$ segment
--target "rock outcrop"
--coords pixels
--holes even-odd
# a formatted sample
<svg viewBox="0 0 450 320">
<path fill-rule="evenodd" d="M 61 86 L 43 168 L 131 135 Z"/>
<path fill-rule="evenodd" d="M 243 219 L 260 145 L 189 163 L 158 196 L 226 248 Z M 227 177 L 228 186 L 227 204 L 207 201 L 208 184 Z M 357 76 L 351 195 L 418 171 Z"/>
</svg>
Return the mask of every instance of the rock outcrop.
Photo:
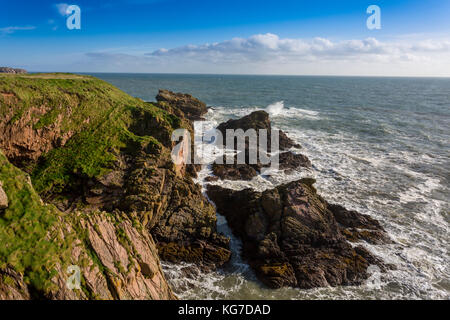
<svg viewBox="0 0 450 320">
<path fill-rule="evenodd" d="M 160 103 L 166 103 L 172 106 L 177 108 L 183 112 L 186 118 L 193 121 L 198 120 L 203 120 L 202 116 L 207 113 L 207 109 L 206 104 L 188 94 L 179 93 L 175 93 L 168 90 L 159 90 L 156 100 Z"/>
<path fill-rule="evenodd" d="M 258 154 L 257 146 L 250 145 L 250 141 L 246 139 L 245 144 L 245 153 L 245 163 L 238 163 L 236 154 L 233 164 L 226 164 L 225 155 L 220 163 L 215 162 L 212 166 L 213 174 L 221 180 L 250 180 L 261 173 L 262 169 L 270 166 L 261 164 L 259 156 L 255 164 L 251 164 L 249 160 L 249 153 L 252 151 Z M 231 129 L 235 130 L 242 129 L 244 132 L 250 129 L 254 129 L 259 137 L 259 130 L 263 129 L 267 131 L 267 148 L 270 152 L 271 146 L 271 140 L 272 128 L 268 113 L 264 111 L 256 111 L 242 118 L 228 121 L 219 125 L 217 129 L 222 133 L 224 140 L 226 146 L 226 130 Z M 285 152 L 281 152 L 279 156 L 279 168 L 282 170 L 290 170 L 311 167 L 311 163 L 308 158 L 304 155 L 289 151 Z M 285 151 L 293 147 L 300 148 L 301 146 L 288 137 L 282 130 L 279 130 L 279 147 L 281 151 Z M 237 149 L 237 144 L 234 142 L 235 149 Z"/>
<path fill-rule="evenodd" d="M 217 128 L 222 134 L 224 139 L 224 143 L 226 146 L 226 130 L 231 129 L 235 130 L 242 129 L 244 132 L 250 129 L 255 129 L 258 135 L 258 131 L 262 129 L 267 130 L 268 151 L 270 151 L 270 145 L 272 128 L 268 113 L 264 111 L 256 111 L 252 113 L 239 119 L 232 119 L 220 124 Z M 293 147 L 300 148 L 300 145 L 296 143 L 291 139 L 281 130 L 279 130 L 279 147 L 281 151 L 287 150 Z"/>
<path fill-rule="evenodd" d="M 24 69 L 15 68 L 5 67 L 0 67 L 0 73 L 17 74 L 24 74 L 28 72 Z"/>
<path fill-rule="evenodd" d="M 222 180 L 241 180 L 248 181 L 260 174 L 261 174 L 263 168 L 269 167 L 271 165 L 263 165 L 259 162 L 256 164 L 249 164 L 248 156 L 245 164 L 238 164 L 237 157 L 236 155 L 234 158 L 234 163 L 230 164 L 226 164 L 226 160 L 224 156 L 221 164 L 215 163 L 212 165 L 213 175 Z M 290 151 L 286 152 L 279 153 L 279 169 L 285 171 L 298 170 L 302 168 L 310 168 L 312 165 L 309 159 L 304 154 L 297 154 Z"/>
<path fill-rule="evenodd" d="M 261 281 L 270 287 L 275 288 L 287 286 L 306 288 L 359 284 L 368 277 L 367 269 L 370 264 L 376 264 L 385 269 L 384 264 L 361 246 L 353 246 L 347 241 L 367 240 L 373 243 L 383 243 L 389 240 L 378 221 L 354 211 L 349 211 L 340 206 L 330 204 L 318 195 L 313 185 L 314 179 L 302 179 L 261 193 L 248 189 L 240 191 L 225 189 L 219 186 L 209 185 L 207 193 L 211 200 L 215 202 L 218 212 L 225 216 L 232 230 L 243 242 L 243 256 L 254 270 Z"/>
</svg>

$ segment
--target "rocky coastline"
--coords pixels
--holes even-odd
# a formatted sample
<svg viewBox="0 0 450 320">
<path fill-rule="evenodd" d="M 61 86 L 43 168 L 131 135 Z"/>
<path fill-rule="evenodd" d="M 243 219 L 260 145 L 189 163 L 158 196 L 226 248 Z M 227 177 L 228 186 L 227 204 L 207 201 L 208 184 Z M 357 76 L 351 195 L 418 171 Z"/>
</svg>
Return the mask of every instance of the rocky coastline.
<svg viewBox="0 0 450 320">
<path fill-rule="evenodd" d="M 160 261 L 193 263 L 205 272 L 224 266 L 233 254 L 241 254 L 264 284 L 271 288 L 290 287 L 308 288 L 359 284 L 367 278 L 369 265 L 377 265 L 382 271 L 390 267 L 358 243 L 364 241 L 375 244 L 389 243 L 389 237 L 378 222 L 370 217 L 328 202 L 316 193 L 313 179 L 302 179 L 262 192 L 248 189 L 237 191 L 209 184 L 206 192 L 214 205 L 202 194 L 202 187 L 193 181 L 200 167 L 188 164 L 174 165 L 170 154 L 175 143 L 171 141 L 172 130 L 186 128 L 193 135 L 193 121 L 202 120 L 208 109 L 204 103 L 189 95 L 161 90 L 152 104 L 135 98 L 94 77 L 82 76 L 50 79 L 52 75 L 18 77 L 0 77 L 0 241 L 15 244 L 0 250 L 0 299 L 176 299 L 163 273 Z M 312 165 L 308 157 L 292 150 L 301 150 L 301 146 L 280 131 L 280 170 L 298 170 Z M 214 180 L 250 180 L 261 173 L 262 163 L 250 165 L 213 165 Z M 217 130 L 236 129 L 267 129 L 270 135 L 272 128 L 268 113 L 257 111 L 243 118 L 220 124 Z M 243 252 L 231 252 L 229 238 L 217 231 L 216 210 L 225 217 L 234 234 L 243 241 Z M 69 290 L 66 285 L 67 266 L 79 266 L 83 278 L 80 290 Z M 18 230 L 14 235 L 8 230 Z"/>
</svg>

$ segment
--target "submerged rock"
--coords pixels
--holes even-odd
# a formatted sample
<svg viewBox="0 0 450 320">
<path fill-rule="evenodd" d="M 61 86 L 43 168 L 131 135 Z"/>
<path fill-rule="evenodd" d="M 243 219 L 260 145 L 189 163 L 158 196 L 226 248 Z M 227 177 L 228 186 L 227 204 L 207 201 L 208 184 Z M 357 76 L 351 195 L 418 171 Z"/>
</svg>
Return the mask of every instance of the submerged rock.
<svg viewBox="0 0 450 320">
<path fill-rule="evenodd" d="M 216 205 L 219 213 L 225 216 L 233 232 L 243 240 L 242 255 L 254 270 L 261 281 L 270 287 L 275 288 L 287 286 L 306 288 L 359 284 L 368 277 L 367 269 L 370 264 L 376 264 L 383 268 L 384 264 L 361 246 L 352 247 L 344 236 L 348 228 L 368 229 L 372 232 L 369 241 L 383 244 L 388 238 L 383 229 L 376 220 L 353 211 L 348 211 L 341 207 L 330 204 L 318 195 L 313 185 L 314 179 L 302 179 L 261 193 L 248 189 L 236 191 L 212 185 L 208 186 L 207 194 Z"/>
</svg>

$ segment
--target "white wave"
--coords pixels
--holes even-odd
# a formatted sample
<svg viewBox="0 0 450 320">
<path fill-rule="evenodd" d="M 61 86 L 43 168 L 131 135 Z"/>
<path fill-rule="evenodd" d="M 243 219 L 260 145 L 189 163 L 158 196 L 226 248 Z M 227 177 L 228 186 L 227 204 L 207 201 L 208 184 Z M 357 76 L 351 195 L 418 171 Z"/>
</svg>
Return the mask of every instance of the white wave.
<svg viewBox="0 0 450 320">
<path fill-rule="evenodd" d="M 273 116 L 278 115 L 282 112 L 283 112 L 284 106 L 284 101 L 280 101 L 273 104 L 270 104 L 266 109 L 266 110 L 269 114 Z"/>
<path fill-rule="evenodd" d="M 277 123 L 277 121 L 284 119 L 296 119 L 319 120 L 321 119 L 319 111 L 310 110 L 294 107 L 285 107 L 283 100 L 269 105 L 267 107 L 253 106 L 241 106 L 230 108 L 221 106 L 217 106 L 213 108 L 210 108 L 206 116 L 209 121 L 214 121 L 218 124 L 231 118 L 239 118 L 247 115 L 255 111 L 264 110 L 270 114 L 272 122 Z"/>
<path fill-rule="evenodd" d="M 440 187 L 440 180 L 435 178 L 428 178 L 422 183 L 414 186 L 399 195 L 400 197 L 400 202 L 405 203 L 419 201 L 426 201 L 426 199 L 432 191 Z"/>
</svg>

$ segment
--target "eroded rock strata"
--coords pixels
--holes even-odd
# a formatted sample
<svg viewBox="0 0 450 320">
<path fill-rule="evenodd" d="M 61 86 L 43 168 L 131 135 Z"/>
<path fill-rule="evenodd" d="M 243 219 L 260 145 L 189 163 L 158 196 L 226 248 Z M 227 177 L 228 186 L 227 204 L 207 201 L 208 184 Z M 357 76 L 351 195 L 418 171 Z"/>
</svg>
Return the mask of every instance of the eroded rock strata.
<svg viewBox="0 0 450 320">
<path fill-rule="evenodd" d="M 151 236 L 142 226 L 135 215 L 126 215 L 118 211 L 111 213 L 96 211 L 87 213 L 77 209 L 70 214 L 64 214 L 52 205 L 44 204 L 34 189 L 27 174 L 12 165 L 0 150 L 0 178 L 3 182 L 3 187 L 10 201 L 10 205 L 6 209 L 0 210 L 0 244 L 0 299 L 168 299 L 174 299 L 172 291 L 166 281 L 159 261 L 157 248 Z M 67 271 L 68 266 L 77 266 L 82 276 L 79 290 L 70 290 L 66 285 L 72 273 Z"/>
<path fill-rule="evenodd" d="M 354 241 L 362 239 L 378 244 L 388 242 L 388 237 L 378 222 L 355 211 L 349 211 L 340 206 L 330 204 L 318 195 L 313 185 L 314 179 L 303 179 L 262 192 L 257 192 L 250 189 L 236 191 L 209 184 L 207 192 L 209 197 L 216 204 L 218 212 L 225 216 L 231 229 L 243 242 L 243 256 L 255 271 L 259 279 L 269 287 L 276 288 L 287 286 L 303 288 L 359 284 L 368 277 L 367 268 L 372 264 L 385 268 L 382 262 L 361 246 L 352 246 L 347 240 Z"/>
</svg>

